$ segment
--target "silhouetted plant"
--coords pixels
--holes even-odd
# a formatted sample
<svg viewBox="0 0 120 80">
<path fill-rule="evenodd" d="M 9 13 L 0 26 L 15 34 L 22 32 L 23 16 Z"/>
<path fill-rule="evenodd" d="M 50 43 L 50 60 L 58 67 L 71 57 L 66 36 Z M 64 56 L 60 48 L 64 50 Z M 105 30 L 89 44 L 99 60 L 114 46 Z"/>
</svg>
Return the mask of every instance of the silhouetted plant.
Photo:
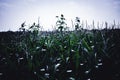
<svg viewBox="0 0 120 80">
<path fill-rule="evenodd" d="M 75 29 L 76 31 L 81 29 L 80 21 L 79 17 L 76 17 L 75 22 Z"/>
<path fill-rule="evenodd" d="M 60 17 L 58 16 L 55 17 L 58 19 L 56 23 L 56 27 L 57 26 L 59 31 L 62 33 L 63 31 L 63 29 L 64 31 L 67 26 L 66 22 L 64 21 L 67 19 L 65 19 L 63 14 L 62 13 Z"/>
<path fill-rule="evenodd" d="M 18 29 L 21 31 L 25 32 L 26 29 L 25 28 L 26 24 L 25 26 L 25 22 L 23 23 L 22 23 L 20 28 Z"/>
</svg>

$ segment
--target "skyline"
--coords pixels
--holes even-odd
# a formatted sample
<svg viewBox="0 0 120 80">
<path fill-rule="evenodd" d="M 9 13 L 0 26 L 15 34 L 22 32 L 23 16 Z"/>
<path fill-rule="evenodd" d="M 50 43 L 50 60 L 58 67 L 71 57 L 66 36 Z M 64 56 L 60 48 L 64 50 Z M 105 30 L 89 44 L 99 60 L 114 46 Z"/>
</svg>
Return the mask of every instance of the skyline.
<svg viewBox="0 0 120 80">
<path fill-rule="evenodd" d="M 71 20 L 75 21 L 75 17 L 79 17 L 81 20 L 85 21 L 87 20 L 90 25 L 90 23 L 92 24 L 93 19 L 96 23 L 99 22 L 101 23 L 106 21 L 110 23 L 113 23 L 114 19 L 116 22 L 120 22 L 120 0 L 0 0 L 0 31 L 6 31 L 11 30 L 15 31 L 18 30 L 23 22 L 26 22 L 27 25 L 30 25 L 34 23 L 35 21 L 36 23 L 39 17 L 40 19 L 40 23 L 42 27 L 43 25 L 44 30 L 51 30 L 52 28 L 52 26 L 54 26 L 57 19 L 56 20 L 55 16 L 59 16 L 62 14 L 64 15 L 67 21 L 69 27 L 70 25 L 71 27 Z"/>
</svg>

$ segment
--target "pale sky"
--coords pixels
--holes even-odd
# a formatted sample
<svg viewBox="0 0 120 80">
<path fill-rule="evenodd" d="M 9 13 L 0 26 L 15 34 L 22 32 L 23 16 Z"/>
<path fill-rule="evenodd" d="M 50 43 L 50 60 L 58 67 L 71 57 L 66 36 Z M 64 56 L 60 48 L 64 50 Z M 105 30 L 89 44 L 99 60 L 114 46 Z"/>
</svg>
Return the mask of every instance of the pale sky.
<svg viewBox="0 0 120 80">
<path fill-rule="evenodd" d="M 54 26 L 57 19 L 56 20 L 55 16 L 59 16 L 63 13 L 67 21 L 69 27 L 70 25 L 71 27 L 71 20 L 75 21 L 75 17 L 80 17 L 80 19 L 84 21 L 87 20 L 89 24 L 90 22 L 92 25 L 92 21 L 95 20 L 95 22 L 102 22 L 107 21 L 111 23 L 114 21 L 112 20 L 116 20 L 116 22 L 120 22 L 120 0 L 0 0 L 0 31 L 4 31 L 11 30 L 15 31 L 18 30 L 21 25 L 24 21 L 26 21 L 26 25 L 31 25 L 33 22 L 37 22 L 39 16 L 40 18 L 40 24 L 43 26 L 44 30 L 51 30 L 52 28 L 52 26 Z"/>
</svg>

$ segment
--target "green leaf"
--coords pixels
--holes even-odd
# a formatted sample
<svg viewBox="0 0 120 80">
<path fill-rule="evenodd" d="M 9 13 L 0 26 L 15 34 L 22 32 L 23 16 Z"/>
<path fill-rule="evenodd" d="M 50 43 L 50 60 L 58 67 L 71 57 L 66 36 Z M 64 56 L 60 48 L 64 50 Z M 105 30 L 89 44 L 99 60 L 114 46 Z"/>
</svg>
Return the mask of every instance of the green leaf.
<svg viewBox="0 0 120 80">
<path fill-rule="evenodd" d="M 86 42 L 84 38 L 82 40 L 82 46 L 86 52 L 87 51 L 89 54 L 92 50 L 91 46 L 89 46 L 87 42 Z"/>
</svg>

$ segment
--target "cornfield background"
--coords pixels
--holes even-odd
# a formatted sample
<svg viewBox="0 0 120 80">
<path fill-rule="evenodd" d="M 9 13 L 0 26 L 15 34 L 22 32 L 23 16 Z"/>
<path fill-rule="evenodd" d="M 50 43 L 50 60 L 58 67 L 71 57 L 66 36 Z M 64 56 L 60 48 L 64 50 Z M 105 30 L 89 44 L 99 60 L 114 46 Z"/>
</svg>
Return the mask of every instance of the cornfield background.
<svg viewBox="0 0 120 80">
<path fill-rule="evenodd" d="M 120 34 L 119 25 L 116 29 L 115 27 L 115 23 L 110 29 L 107 25 L 107 23 L 105 23 L 106 27 L 103 29 L 94 29 L 94 24 L 92 30 L 85 29 L 80 25 L 80 21 L 79 18 L 76 18 L 75 30 L 71 31 L 66 30 L 66 26 L 65 19 L 63 15 L 59 16 L 61 17 L 57 16 L 58 20 L 55 25 L 59 28 L 55 31 L 40 31 L 40 27 L 39 24 L 37 24 L 33 23 L 33 24 L 29 29 L 25 29 L 24 26 L 24 22 L 21 26 L 20 31 L 12 32 L 11 31 L 5 32 L 0 32 L 0 80 L 119 80 L 120 78 L 120 65 L 119 67 L 120 61 Z"/>
</svg>

